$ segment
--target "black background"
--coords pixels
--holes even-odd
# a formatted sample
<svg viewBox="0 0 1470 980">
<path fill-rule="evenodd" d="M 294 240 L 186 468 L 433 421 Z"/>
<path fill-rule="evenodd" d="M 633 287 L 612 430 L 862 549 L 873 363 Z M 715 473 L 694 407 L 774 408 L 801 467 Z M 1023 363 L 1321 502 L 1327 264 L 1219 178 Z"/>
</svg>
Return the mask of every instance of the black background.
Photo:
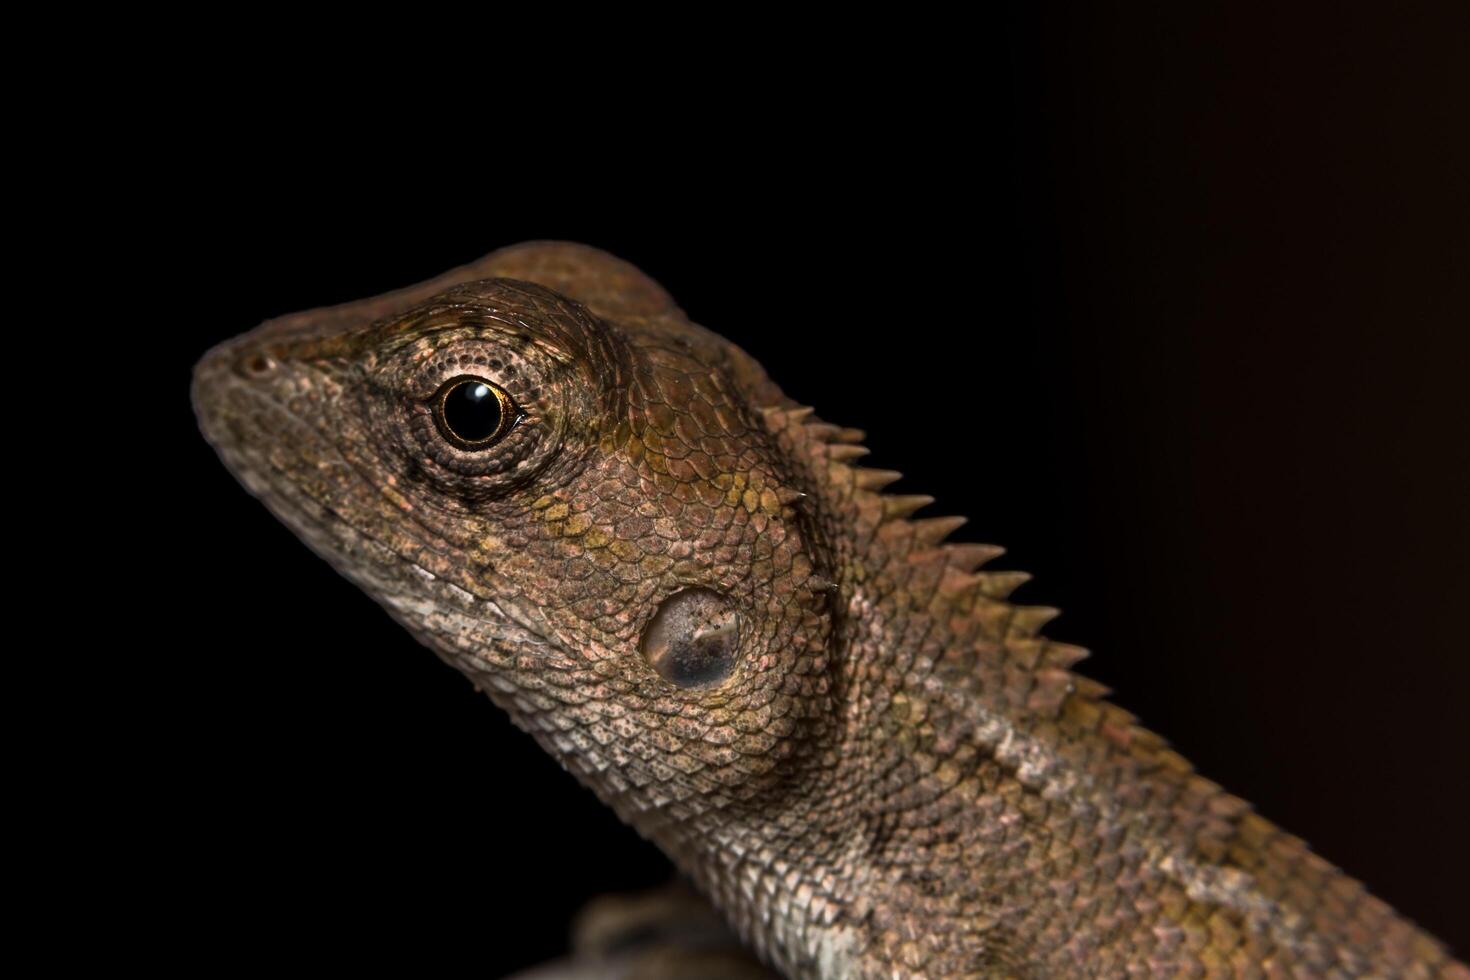
<svg viewBox="0 0 1470 980">
<path fill-rule="evenodd" d="M 186 855 L 181 932 L 255 962 L 473 962 L 489 976 L 554 955 L 574 910 L 592 894 L 661 882 L 668 866 L 493 708 L 248 499 L 194 431 L 186 396 L 189 366 L 211 344 L 271 316 L 406 285 L 526 237 L 583 240 L 631 260 L 665 284 L 693 318 L 742 344 L 796 398 L 869 433 L 870 463 L 908 474 L 895 489 L 936 495 L 934 512 L 969 515 L 964 537 L 1007 545 L 1001 566 L 1037 574 L 1017 598 L 1064 609 L 1050 634 L 1096 651 L 1083 668 L 1210 775 L 1465 953 L 1467 704 L 1467 325 L 1470 321 L 1463 25 L 1403 10 L 1369 19 L 1128 7 L 1128 12 L 1005 14 L 941 52 L 869 45 L 774 89 L 757 89 L 766 64 L 801 65 L 809 51 L 774 43 L 716 96 L 696 56 L 649 72 L 640 94 L 577 93 L 532 110 L 501 86 L 449 113 L 327 96 L 284 124 L 242 95 L 217 123 L 183 141 L 161 177 L 179 193 L 165 323 L 173 450 L 164 562 L 190 560 L 158 682 L 173 703 L 158 728 L 174 801 L 154 822 L 163 848 Z"/>
</svg>

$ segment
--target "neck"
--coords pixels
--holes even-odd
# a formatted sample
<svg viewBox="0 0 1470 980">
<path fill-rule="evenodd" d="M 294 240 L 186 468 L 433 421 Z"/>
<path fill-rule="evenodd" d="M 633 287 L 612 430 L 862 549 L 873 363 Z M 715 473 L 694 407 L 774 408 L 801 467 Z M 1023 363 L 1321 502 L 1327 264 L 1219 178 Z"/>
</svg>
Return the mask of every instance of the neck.
<svg viewBox="0 0 1470 980">
<path fill-rule="evenodd" d="M 862 918 L 874 888 L 863 815 L 813 803 L 834 798 L 830 792 L 802 793 L 803 803 L 741 805 L 708 812 L 687 822 L 663 821 L 649 834 L 724 914 L 741 939 L 767 961 L 791 977 L 860 976 L 862 950 L 870 944 Z"/>
</svg>

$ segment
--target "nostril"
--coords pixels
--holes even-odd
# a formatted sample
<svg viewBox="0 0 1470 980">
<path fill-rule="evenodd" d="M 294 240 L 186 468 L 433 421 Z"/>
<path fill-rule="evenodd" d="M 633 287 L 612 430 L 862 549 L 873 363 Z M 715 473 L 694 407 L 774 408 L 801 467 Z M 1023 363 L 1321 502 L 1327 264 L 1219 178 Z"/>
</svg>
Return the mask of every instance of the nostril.
<svg viewBox="0 0 1470 980">
<path fill-rule="evenodd" d="M 237 373 L 247 378 L 256 379 L 262 378 L 274 373 L 278 366 L 278 362 L 267 354 L 256 352 L 243 357 L 236 362 Z"/>
</svg>

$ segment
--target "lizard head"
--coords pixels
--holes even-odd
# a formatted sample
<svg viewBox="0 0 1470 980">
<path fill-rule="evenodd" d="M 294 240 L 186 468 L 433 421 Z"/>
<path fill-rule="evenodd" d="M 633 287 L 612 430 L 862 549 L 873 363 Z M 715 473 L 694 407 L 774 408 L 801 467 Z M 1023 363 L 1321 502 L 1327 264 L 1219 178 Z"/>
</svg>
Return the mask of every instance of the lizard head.
<svg viewBox="0 0 1470 980">
<path fill-rule="evenodd" d="M 811 736 L 836 718 L 828 649 L 831 627 L 819 534 L 798 507 L 800 481 L 764 424 L 751 379 L 764 376 L 739 349 L 678 317 L 618 308 L 616 318 L 531 282 L 493 277 L 392 298 L 392 303 L 315 312 L 274 321 L 212 350 L 196 367 L 193 395 L 201 427 L 230 470 L 303 540 L 453 666 L 464 672 L 579 777 L 646 833 L 714 809 L 758 804 L 823 768 Z"/>
</svg>

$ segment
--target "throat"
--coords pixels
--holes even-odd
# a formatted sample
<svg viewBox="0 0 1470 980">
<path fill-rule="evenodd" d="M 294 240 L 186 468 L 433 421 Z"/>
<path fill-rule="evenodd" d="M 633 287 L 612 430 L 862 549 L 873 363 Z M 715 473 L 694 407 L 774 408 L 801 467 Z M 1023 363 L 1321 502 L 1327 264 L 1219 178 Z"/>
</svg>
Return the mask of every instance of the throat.
<svg viewBox="0 0 1470 980">
<path fill-rule="evenodd" d="M 822 833 L 821 822 L 808 812 L 804 819 L 760 818 L 699 821 L 694 825 L 667 825 L 653 838 L 720 911 L 739 937 L 762 958 L 790 977 L 860 976 L 863 953 L 870 944 L 865 925 L 875 884 L 867 846 L 859 829 Z"/>
</svg>

